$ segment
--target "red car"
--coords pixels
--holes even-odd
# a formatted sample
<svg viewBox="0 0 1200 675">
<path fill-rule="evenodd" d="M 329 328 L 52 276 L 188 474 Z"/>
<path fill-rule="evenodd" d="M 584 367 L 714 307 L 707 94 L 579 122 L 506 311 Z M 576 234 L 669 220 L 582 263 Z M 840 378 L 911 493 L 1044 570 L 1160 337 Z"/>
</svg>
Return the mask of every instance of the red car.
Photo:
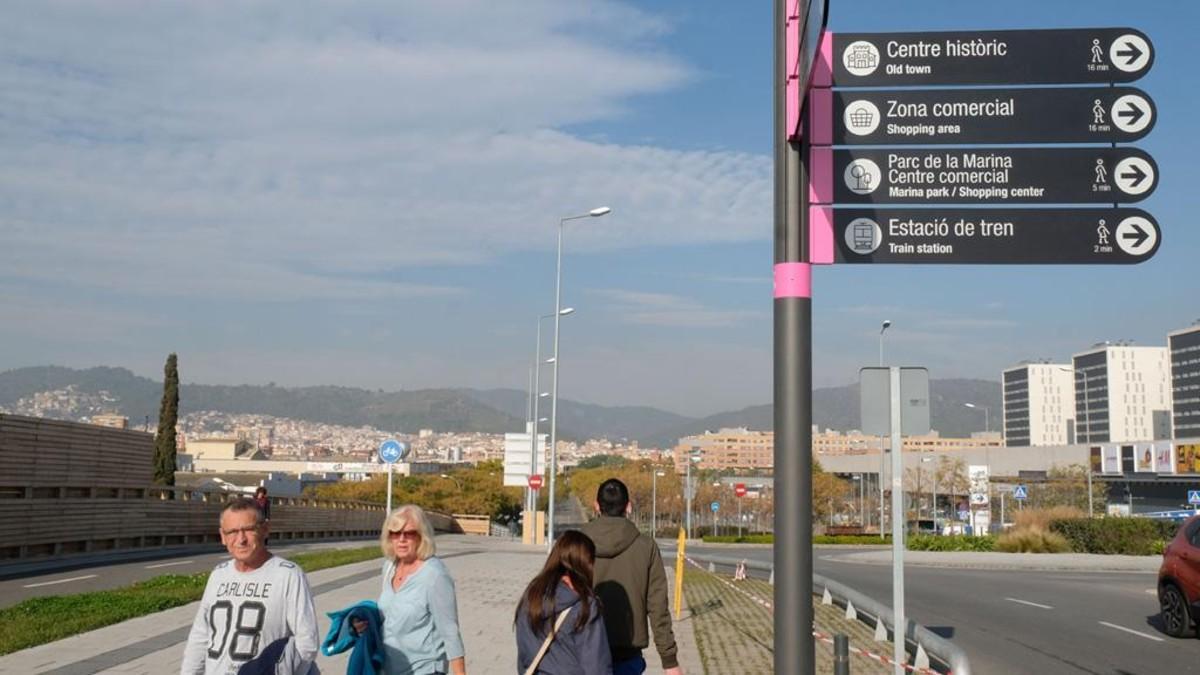
<svg viewBox="0 0 1200 675">
<path fill-rule="evenodd" d="M 1158 594 L 1165 633 L 1173 637 L 1182 637 L 1190 634 L 1194 623 L 1200 620 L 1200 516 L 1193 516 L 1182 525 L 1164 550 L 1163 561 L 1159 571 Z"/>
</svg>

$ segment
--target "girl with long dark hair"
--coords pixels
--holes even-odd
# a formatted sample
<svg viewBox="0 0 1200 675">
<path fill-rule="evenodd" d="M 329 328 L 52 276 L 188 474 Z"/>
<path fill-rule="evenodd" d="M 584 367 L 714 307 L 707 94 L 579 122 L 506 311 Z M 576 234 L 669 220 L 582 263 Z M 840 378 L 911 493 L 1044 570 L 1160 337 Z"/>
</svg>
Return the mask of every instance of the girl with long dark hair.
<svg viewBox="0 0 1200 675">
<path fill-rule="evenodd" d="M 598 599 L 592 588 L 595 547 L 590 538 L 576 530 L 569 530 L 558 538 L 541 571 L 525 589 L 514 618 L 518 651 L 517 672 L 527 675 L 612 675 L 611 654 Z"/>
</svg>

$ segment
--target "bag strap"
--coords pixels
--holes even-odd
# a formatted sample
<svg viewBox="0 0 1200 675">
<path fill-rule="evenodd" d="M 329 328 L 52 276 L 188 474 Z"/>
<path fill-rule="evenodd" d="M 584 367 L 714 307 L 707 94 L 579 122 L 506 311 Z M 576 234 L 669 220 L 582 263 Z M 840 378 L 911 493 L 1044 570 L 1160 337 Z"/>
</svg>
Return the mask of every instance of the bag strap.
<svg viewBox="0 0 1200 675">
<path fill-rule="evenodd" d="M 559 613 L 553 628 L 544 641 L 541 646 L 530 665 L 523 674 L 526 675 L 534 675 L 541 661 L 544 657 L 555 637 L 557 632 L 565 621 L 570 610 L 570 606 Z"/>
</svg>

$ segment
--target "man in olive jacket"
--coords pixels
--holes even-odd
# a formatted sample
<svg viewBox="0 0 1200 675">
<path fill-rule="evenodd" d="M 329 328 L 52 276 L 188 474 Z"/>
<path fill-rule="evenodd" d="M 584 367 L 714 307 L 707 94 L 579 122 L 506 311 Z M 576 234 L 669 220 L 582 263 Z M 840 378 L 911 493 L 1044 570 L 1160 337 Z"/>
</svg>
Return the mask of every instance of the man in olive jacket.
<svg viewBox="0 0 1200 675">
<path fill-rule="evenodd" d="M 596 545 L 594 573 L 595 590 L 602 602 L 605 624 L 612 655 L 614 675 L 639 675 L 645 671 L 646 664 L 641 651 L 649 645 L 648 621 L 652 624 L 656 648 L 661 658 L 665 675 L 683 675 L 677 660 L 677 651 L 668 604 L 668 584 L 661 555 L 654 540 L 641 532 L 625 516 L 630 511 L 629 490 L 619 479 L 609 479 L 599 486 L 594 507 L 599 516 L 581 529 Z"/>
</svg>

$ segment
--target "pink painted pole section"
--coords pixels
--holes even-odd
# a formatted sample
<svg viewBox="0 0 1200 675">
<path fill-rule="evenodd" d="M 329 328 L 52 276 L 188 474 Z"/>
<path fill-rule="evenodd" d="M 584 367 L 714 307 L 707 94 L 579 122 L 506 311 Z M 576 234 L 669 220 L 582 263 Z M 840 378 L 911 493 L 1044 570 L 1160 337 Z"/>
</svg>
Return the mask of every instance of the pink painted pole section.
<svg viewBox="0 0 1200 675">
<path fill-rule="evenodd" d="M 811 273 L 811 264 L 792 261 L 791 263 L 779 263 L 774 266 L 774 298 L 811 298 L 812 294 Z"/>
<path fill-rule="evenodd" d="M 808 174 L 809 182 L 809 196 L 810 204 L 833 204 L 833 152 L 831 147 L 810 147 L 809 170 Z"/>
<path fill-rule="evenodd" d="M 809 94 L 810 142 L 814 145 L 832 145 L 833 113 L 832 90 L 827 89 L 812 89 Z"/>
<path fill-rule="evenodd" d="M 800 120 L 802 92 L 800 92 L 799 69 L 800 18 L 798 14 L 798 2 L 788 9 L 787 25 L 785 29 L 786 51 L 786 95 L 787 135 L 789 140 L 793 140 L 801 135 Z"/>
<path fill-rule="evenodd" d="M 834 233 L 832 208 L 827 206 L 810 206 L 809 214 L 810 259 L 812 264 L 834 264 Z"/>
</svg>

